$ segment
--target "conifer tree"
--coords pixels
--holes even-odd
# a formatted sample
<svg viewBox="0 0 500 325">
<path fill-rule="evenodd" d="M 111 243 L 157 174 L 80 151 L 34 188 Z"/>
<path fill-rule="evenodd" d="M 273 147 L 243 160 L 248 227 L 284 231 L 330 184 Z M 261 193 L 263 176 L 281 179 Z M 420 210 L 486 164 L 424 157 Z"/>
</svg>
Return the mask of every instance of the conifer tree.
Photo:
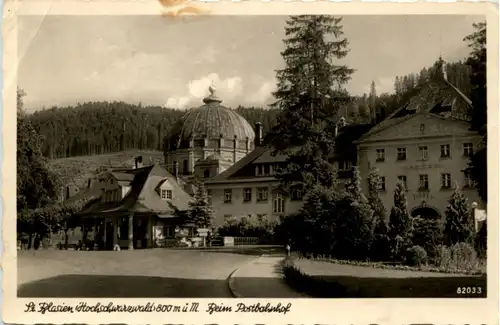
<svg viewBox="0 0 500 325">
<path fill-rule="evenodd" d="M 348 103 L 349 97 L 344 87 L 353 71 L 337 61 L 348 55 L 348 41 L 343 35 L 342 18 L 322 15 L 300 15 L 290 17 L 286 22 L 284 43 L 286 48 L 281 54 L 285 62 L 285 68 L 277 71 L 277 91 L 273 94 L 277 100 L 272 106 L 280 111 L 277 125 L 271 133 L 272 143 L 276 153 L 283 153 L 289 156 L 286 166 L 278 171 L 277 177 L 286 193 L 290 187 L 299 184 L 308 189 L 317 184 L 332 186 L 335 182 L 336 175 L 331 163 L 333 148 L 334 126 L 336 122 L 336 114 L 339 108 Z"/>
<path fill-rule="evenodd" d="M 202 182 L 197 182 L 196 189 L 193 200 L 189 204 L 188 216 L 188 220 L 193 223 L 198 227 L 203 228 L 210 228 L 212 224 L 212 221 L 214 213 L 212 205 L 209 202 L 208 196 L 206 188 Z"/>
<path fill-rule="evenodd" d="M 456 183 L 455 189 L 450 199 L 447 207 L 445 213 L 446 218 L 444 230 L 444 234 L 446 242 L 451 245 L 462 242 L 472 243 L 474 234 L 474 221 L 472 216 L 470 207 L 465 196 Z"/>
<path fill-rule="evenodd" d="M 405 247 L 411 246 L 411 219 L 407 207 L 406 189 L 402 182 L 398 182 L 394 194 L 394 205 L 391 211 L 389 227 L 390 227 L 389 234 L 391 242 L 394 258 L 398 258 Z"/>
<path fill-rule="evenodd" d="M 370 87 L 370 108 L 371 116 L 372 118 L 376 118 L 376 112 L 377 100 L 377 96 L 375 83 L 373 80 Z"/>
<path fill-rule="evenodd" d="M 383 204 L 381 199 L 379 193 L 381 189 L 381 177 L 379 172 L 377 168 L 372 168 L 368 176 L 368 201 L 370 205 L 374 211 L 374 224 L 376 225 L 381 222 L 387 226 L 387 213 L 386 209 Z"/>
<path fill-rule="evenodd" d="M 361 185 L 361 179 L 358 167 L 354 167 L 351 178 L 346 187 L 346 195 L 336 202 L 336 243 L 335 251 L 337 256 L 343 258 L 361 260 L 366 259 L 369 255 L 370 249 L 373 239 L 373 211 L 362 192 Z"/>
</svg>

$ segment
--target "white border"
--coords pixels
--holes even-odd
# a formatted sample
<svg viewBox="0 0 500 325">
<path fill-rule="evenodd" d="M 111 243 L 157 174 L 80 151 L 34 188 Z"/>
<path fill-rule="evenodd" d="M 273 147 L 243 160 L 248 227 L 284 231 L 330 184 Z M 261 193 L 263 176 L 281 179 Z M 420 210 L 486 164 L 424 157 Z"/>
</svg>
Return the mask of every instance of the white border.
<svg viewBox="0 0 500 325">
<path fill-rule="evenodd" d="M 182 3 L 183 0 L 175 0 L 176 7 L 168 9 L 155 0 L 132 0 L 128 1 L 106 0 L 65 0 L 51 1 L 26 0 L 20 2 L 8 1 L 4 4 L 3 37 L 4 42 L 3 65 L 4 80 L 3 99 L 3 138 L 4 158 L 2 164 L 3 225 L 2 229 L 4 250 L 2 258 L 3 276 L 3 322 L 8 323 L 28 324 L 41 323 L 85 323 L 89 324 L 120 323 L 136 324 L 143 323 L 277 323 L 288 324 L 297 323 L 316 324 L 320 323 L 379 324 L 430 323 L 453 324 L 492 324 L 498 322 L 498 198 L 498 132 L 498 22 L 497 5 L 490 3 L 406 3 L 379 3 L 287 2 L 282 1 L 256 2 Z M 163 19 L 210 19 L 210 15 L 283 15 L 316 13 L 340 15 L 419 14 L 443 14 L 486 15 L 488 27 L 488 102 L 489 112 L 488 139 L 489 191 L 488 222 L 488 299 L 266 299 L 246 299 L 245 303 L 258 302 L 293 303 L 291 311 L 285 315 L 279 314 L 252 314 L 222 313 L 210 315 L 203 312 L 197 314 L 125 313 L 118 314 L 68 313 L 52 314 L 24 313 L 24 306 L 30 299 L 17 298 L 15 210 L 16 190 L 16 117 L 17 23 L 16 16 L 21 14 L 36 15 L 164 15 Z M 49 299 L 55 303 L 75 304 L 81 301 L 92 303 L 144 303 L 148 301 L 182 304 L 186 302 L 199 301 L 202 308 L 211 301 L 233 306 L 240 300 L 234 299 Z M 178 10 L 194 4 L 204 13 L 203 17 L 173 17 Z"/>
</svg>

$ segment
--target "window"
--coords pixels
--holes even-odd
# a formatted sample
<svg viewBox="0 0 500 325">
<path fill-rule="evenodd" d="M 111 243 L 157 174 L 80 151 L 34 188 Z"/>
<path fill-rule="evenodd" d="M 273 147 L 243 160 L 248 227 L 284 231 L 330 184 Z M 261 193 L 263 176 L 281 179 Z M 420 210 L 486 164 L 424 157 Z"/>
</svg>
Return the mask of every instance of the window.
<svg viewBox="0 0 500 325">
<path fill-rule="evenodd" d="M 420 160 L 428 160 L 428 150 L 427 146 L 419 146 L 419 152 Z"/>
<path fill-rule="evenodd" d="M 262 222 L 266 221 L 267 217 L 267 214 L 257 214 L 257 218 L 258 222 Z"/>
<path fill-rule="evenodd" d="M 386 178 L 382 176 L 380 177 L 379 190 L 384 191 L 386 191 Z"/>
<path fill-rule="evenodd" d="M 230 189 L 224 189 L 224 203 L 230 203 L 232 200 L 232 190 Z"/>
<path fill-rule="evenodd" d="M 262 165 L 256 165 L 255 168 L 255 174 L 256 176 L 260 176 L 263 175 L 263 169 L 264 169 Z"/>
<path fill-rule="evenodd" d="M 163 229 L 163 234 L 166 238 L 170 238 L 175 236 L 175 228 L 173 228 L 169 226 L 164 226 Z"/>
<path fill-rule="evenodd" d="M 303 199 L 303 190 L 299 188 L 293 188 L 291 192 L 291 200 L 295 201 L 299 201 Z"/>
<path fill-rule="evenodd" d="M 263 167 L 264 171 L 264 175 L 270 175 L 270 165 L 264 165 Z"/>
<path fill-rule="evenodd" d="M 425 132 L 425 124 L 421 124 L 420 127 L 420 132 L 423 133 Z"/>
<path fill-rule="evenodd" d="M 205 169 L 204 172 L 204 178 L 209 178 L 210 176 L 210 170 L 209 169 Z"/>
<path fill-rule="evenodd" d="M 257 201 L 259 202 L 263 202 L 268 200 L 268 188 L 262 187 L 264 188 L 257 188 Z"/>
<path fill-rule="evenodd" d="M 406 189 L 407 187 L 407 177 L 403 175 L 399 175 L 401 176 L 398 176 L 398 181 L 402 183 Z"/>
<path fill-rule="evenodd" d="M 351 162 L 347 160 L 342 160 L 340 161 L 339 162 L 339 170 L 342 171 L 347 171 L 351 170 L 352 166 Z"/>
<path fill-rule="evenodd" d="M 470 171 L 466 170 L 468 171 L 464 171 L 464 188 L 473 188 L 475 185 L 473 180 L 472 179 Z"/>
<path fill-rule="evenodd" d="M 385 161 L 385 149 L 376 149 L 376 160 L 377 162 L 381 162 Z"/>
<path fill-rule="evenodd" d="M 188 160 L 184 159 L 186 160 L 183 160 L 183 174 L 188 174 Z"/>
<path fill-rule="evenodd" d="M 163 200 L 167 199 L 171 200 L 172 198 L 172 190 L 162 189 L 161 192 L 161 197 Z"/>
<path fill-rule="evenodd" d="M 424 174 L 425 175 L 419 175 L 419 189 L 422 190 L 428 190 L 429 188 L 429 182 L 428 175 Z"/>
<path fill-rule="evenodd" d="M 400 161 L 406 160 L 406 148 L 397 148 L 397 160 Z"/>
<path fill-rule="evenodd" d="M 471 143 L 464 143 L 463 146 L 463 154 L 465 157 L 469 157 L 472 156 L 473 152 L 473 144 Z"/>
<path fill-rule="evenodd" d="M 246 202 L 251 202 L 252 200 L 252 188 L 244 188 L 243 191 L 243 201 Z"/>
<path fill-rule="evenodd" d="M 443 173 L 442 175 L 441 173 L 441 188 L 446 189 L 452 188 L 451 187 L 451 174 L 447 173 Z"/>
<path fill-rule="evenodd" d="M 441 158 L 446 158 L 450 157 L 450 145 L 446 144 L 447 145 L 441 145 Z"/>
<path fill-rule="evenodd" d="M 275 195 L 273 203 L 273 212 L 276 213 L 284 213 L 285 203 L 283 196 L 281 192 L 277 192 Z"/>
</svg>

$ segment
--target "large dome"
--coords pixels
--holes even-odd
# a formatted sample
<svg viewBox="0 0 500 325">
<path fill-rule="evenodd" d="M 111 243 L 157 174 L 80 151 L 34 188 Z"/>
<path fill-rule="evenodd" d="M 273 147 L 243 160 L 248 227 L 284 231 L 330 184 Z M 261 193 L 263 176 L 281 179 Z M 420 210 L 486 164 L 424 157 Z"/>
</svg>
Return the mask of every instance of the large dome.
<svg viewBox="0 0 500 325">
<path fill-rule="evenodd" d="M 249 123 L 240 115 L 234 111 L 226 107 L 221 105 L 221 101 L 215 94 L 215 89 L 211 86 L 209 89 L 211 94 L 203 100 L 204 105 L 190 110 L 186 113 L 182 119 L 182 125 L 178 139 L 182 142 L 188 141 L 191 139 L 199 140 L 200 139 L 208 139 L 213 140 L 221 138 L 234 141 L 235 137 L 240 141 L 248 139 L 253 142 L 255 136 L 255 132 Z"/>
</svg>

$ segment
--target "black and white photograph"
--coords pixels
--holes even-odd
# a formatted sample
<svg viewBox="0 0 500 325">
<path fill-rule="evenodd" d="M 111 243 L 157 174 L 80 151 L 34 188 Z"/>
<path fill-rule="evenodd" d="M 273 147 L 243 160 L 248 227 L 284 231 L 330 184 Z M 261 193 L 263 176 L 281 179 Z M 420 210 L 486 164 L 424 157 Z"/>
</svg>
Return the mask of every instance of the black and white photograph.
<svg viewBox="0 0 500 325">
<path fill-rule="evenodd" d="M 296 298 L 474 298 L 487 299 L 487 213 L 488 209 L 487 122 L 487 18 L 483 15 L 355 15 L 349 14 L 211 15 L 185 18 L 156 15 L 18 15 L 17 20 L 17 147 L 16 174 L 17 298 L 35 298 L 179 298 L 280 299 L 284 305 Z"/>
</svg>

